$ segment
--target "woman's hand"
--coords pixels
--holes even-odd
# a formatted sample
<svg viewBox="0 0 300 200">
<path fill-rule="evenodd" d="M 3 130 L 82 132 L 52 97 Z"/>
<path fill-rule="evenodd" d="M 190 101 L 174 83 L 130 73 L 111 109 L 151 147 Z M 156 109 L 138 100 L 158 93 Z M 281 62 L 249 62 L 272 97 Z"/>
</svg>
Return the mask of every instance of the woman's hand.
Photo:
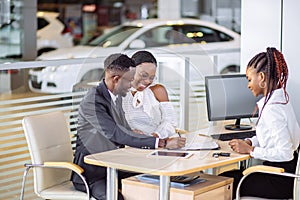
<svg viewBox="0 0 300 200">
<path fill-rule="evenodd" d="M 254 146 L 253 148 L 246 139 L 246 141 L 244 140 L 238 139 L 234 139 L 230 141 L 229 144 L 234 151 L 242 154 L 247 154 L 254 150 Z"/>
</svg>

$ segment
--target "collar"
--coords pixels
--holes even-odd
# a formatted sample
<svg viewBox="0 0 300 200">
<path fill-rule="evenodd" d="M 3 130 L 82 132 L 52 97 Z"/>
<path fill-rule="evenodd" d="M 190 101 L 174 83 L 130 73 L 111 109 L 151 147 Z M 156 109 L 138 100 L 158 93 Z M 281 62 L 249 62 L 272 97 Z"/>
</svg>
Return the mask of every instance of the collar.
<svg viewBox="0 0 300 200">
<path fill-rule="evenodd" d="M 283 89 L 281 88 L 274 90 L 272 95 L 268 102 L 268 104 L 277 103 L 281 103 L 279 102 L 283 103 L 286 102 L 286 101 Z M 266 97 L 262 97 L 257 103 L 258 108 L 261 109 L 264 104 L 265 100 Z"/>
<path fill-rule="evenodd" d="M 109 89 L 108 91 L 109 93 L 113 102 L 115 102 L 117 98 L 117 95 L 114 95 Z"/>
</svg>

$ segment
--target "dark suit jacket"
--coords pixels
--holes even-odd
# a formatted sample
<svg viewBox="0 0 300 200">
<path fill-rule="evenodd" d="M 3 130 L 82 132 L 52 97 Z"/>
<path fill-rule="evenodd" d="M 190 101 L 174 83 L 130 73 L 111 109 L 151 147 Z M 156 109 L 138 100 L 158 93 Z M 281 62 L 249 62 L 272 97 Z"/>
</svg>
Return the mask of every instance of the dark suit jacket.
<svg viewBox="0 0 300 200">
<path fill-rule="evenodd" d="M 107 151 L 122 147 L 125 145 L 138 148 L 155 148 L 155 144 L 156 138 L 152 137 L 148 137 L 131 132 L 125 118 L 124 112 L 122 108 L 117 109 L 113 101 L 103 80 L 97 87 L 91 88 L 82 101 L 79 110 L 76 147 L 74 161 L 74 163 L 82 167 L 84 170 L 83 174 L 86 178 L 89 184 L 95 181 L 106 177 L 106 168 L 92 165 L 84 163 L 84 156 L 95 153 Z M 71 180 L 76 183 L 82 183 L 81 179 L 73 172 Z"/>
</svg>

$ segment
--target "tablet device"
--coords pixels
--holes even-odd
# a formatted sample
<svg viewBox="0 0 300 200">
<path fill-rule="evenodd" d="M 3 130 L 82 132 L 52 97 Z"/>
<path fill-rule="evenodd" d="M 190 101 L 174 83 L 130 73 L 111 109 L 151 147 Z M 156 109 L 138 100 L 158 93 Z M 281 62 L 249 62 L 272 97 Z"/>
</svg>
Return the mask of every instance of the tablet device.
<svg viewBox="0 0 300 200">
<path fill-rule="evenodd" d="M 155 151 L 150 153 L 150 156 L 165 156 L 178 157 L 187 158 L 191 156 L 192 155 L 194 154 L 189 152 L 175 151 L 169 151 L 157 150 Z"/>
</svg>

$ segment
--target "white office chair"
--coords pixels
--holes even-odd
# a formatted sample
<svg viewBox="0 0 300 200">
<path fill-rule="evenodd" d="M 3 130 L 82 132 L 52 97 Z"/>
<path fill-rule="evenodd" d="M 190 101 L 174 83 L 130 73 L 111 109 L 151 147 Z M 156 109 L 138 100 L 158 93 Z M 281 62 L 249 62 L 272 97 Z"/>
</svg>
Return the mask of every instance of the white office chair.
<svg viewBox="0 0 300 200">
<path fill-rule="evenodd" d="M 73 152 L 72 150 L 70 136 L 66 119 L 62 112 L 54 112 L 50 113 L 24 117 L 22 123 L 30 154 L 32 164 L 25 164 L 26 167 L 23 178 L 21 194 L 20 199 L 23 199 L 24 195 L 25 182 L 28 171 L 33 167 L 34 177 L 34 190 L 37 195 L 45 199 L 70 199 L 75 200 L 89 199 L 89 189 L 84 177 L 82 175 L 83 169 L 79 166 L 72 163 L 73 159 Z M 73 171 L 81 177 L 87 189 L 87 193 L 78 191 L 74 188 L 70 179 L 71 171 Z"/>
<path fill-rule="evenodd" d="M 285 173 L 283 168 L 274 167 L 261 165 L 258 165 L 250 167 L 243 171 L 244 176 L 243 177 L 240 181 L 237 188 L 236 195 L 236 200 L 270 200 L 270 199 L 254 197 L 240 197 L 240 188 L 244 179 L 246 179 L 248 175 L 259 172 L 262 173 L 274 174 L 284 176 L 293 177 L 295 178 L 294 185 L 294 192 L 293 196 L 294 196 L 293 200 L 300 200 L 300 176 L 299 171 L 300 173 L 300 155 L 298 158 L 296 170 L 295 174 L 289 173 Z"/>
</svg>

